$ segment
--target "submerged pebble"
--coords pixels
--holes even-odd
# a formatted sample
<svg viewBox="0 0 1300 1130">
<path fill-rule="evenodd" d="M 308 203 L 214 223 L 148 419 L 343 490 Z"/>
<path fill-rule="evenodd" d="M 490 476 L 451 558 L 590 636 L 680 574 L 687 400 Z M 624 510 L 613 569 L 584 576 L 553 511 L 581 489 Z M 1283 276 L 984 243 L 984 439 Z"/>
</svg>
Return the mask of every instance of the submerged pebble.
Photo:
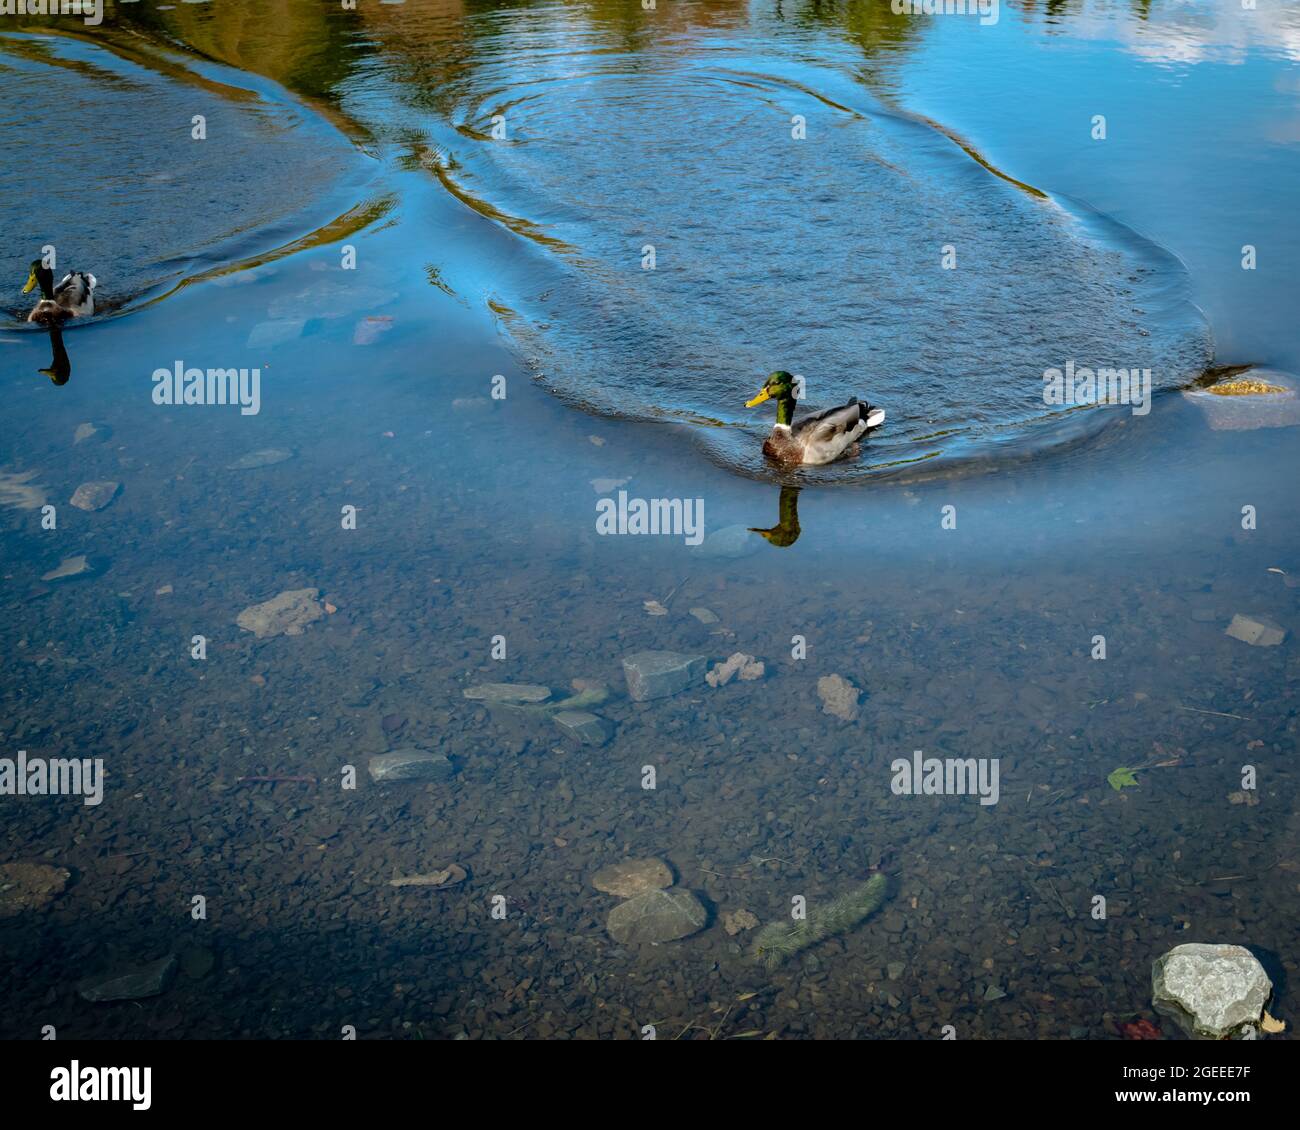
<svg viewBox="0 0 1300 1130">
<path fill-rule="evenodd" d="M 1284 641 L 1288 630 L 1269 617 L 1263 615 L 1238 613 L 1234 615 L 1232 620 L 1225 632 L 1228 636 L 1254 646 L 1278 646 Z"/>
<path fill-rule="evenodd" d="M 624 898 L 630 898 L 646 892 L 671 887 L 674 882 L 673 872 L 665 862 L 657 858 L 644 858 L 627 860 L 603 867 L 592 876 L 592 885 L 601 892 Z"/>
<path fill-rule="evenodd" d="M 673 695 L 698 682 L 708 661 L 701 655 L 690 656 L 670 651 L 648 650 L 631 655 L 622 661 L 629 694 L 634 701 L 645 701 Z"/>
<path fill-rule="evenodd" d="M 859 707 L 858 703 L 860 691 L 850 682 L 837 673 L 817 679 L 817 692 L 823 703 L 823 713 L 837 717 L 845 721 L 853 721 L 858 717 Z"/>
<path fill-rule="evenodd" d="M 71 877 L 67 869 L 46 864 L 27 862 L 0 865 L 0 919 L 14 917 L 24 913 L 43 908 L 66 889 Z"/>
<path fill-rule="evenodd" d="M 496 683 L 475 685 L 465 689 L 462 694 L 467 700 L 491 703 L 538 703 L 549 699 L 552 693 L 550 689 L 541 685 Z"/>
<path fill-rule="evenodd" d="M 599 746 L 604 745 L 611 738 L 611 732 L 607 723 L 598 716 L 585 711 L 567 710 L 553 714 L 554 721 L 565 734 L 586 745 Z"/>
<path fill-rule="evenodd" d="M 115 498 L 120 488 L 120 484 L 113 481 L 89 481 L 78 486 L 71 497 L 70 505 L 85 511 L 99 511 L 108 506 Z"/>
<path fill-rule="evenodd" d="M 444 754 L 415 747 L 404 748 L 372 757 L 367 766 L 372 780 L 378 783 L 426 780 L 446 780 L 454 774 L 454 766 Z"/>
<path fill-rule="evenodd" d="M 250 606 L 237 615 L 236 623 L 240 628 L 253 632 L 259 639 L 283 635 L 293 636 L 302 634 L 306 627 L 327 614 L 318 599 L 320 590 L 316 588 L 304 588 L 296 590 L 287 590 L 268 601 Z"/>
<path fill-rule="evenodd" d="M 678 888 L 650 890 L 628 899 L 611 910 L 607 919 L 607 930 L 616 941 L 625 944 L 658 944 L 690 936 L 703 928 L 707 920 L 707 911 L 695 896 L 688 890 Z"/>
<path fill-rule="evenodd" d="M 274 465 L 292 459 L 294 454 L 291 450 L 271 448 L 249 452 L 226 466 L 226 470 L 243 470 L 252 469 Z"/>
<path fill-rule="evenodd" d="M 63 581 L 91 575 L 95 570 L 89 559 L 86 555 L 74 555 L 63 559 L 57 567 L 42 575 L 41 580 L 46 582 Z"/>
<path fill-rule="evenodd" d="M 159 995 L 170 985 L 178 966 L 178 960 L 174 954 L 169 954 L 159 960 L 143 965 L 121 968 L 108 973 L 86 978 L 79 982 L 77 987 L 79 995 L 87 1001 L 100 1002 L 142 999 Z"/>
</svg>

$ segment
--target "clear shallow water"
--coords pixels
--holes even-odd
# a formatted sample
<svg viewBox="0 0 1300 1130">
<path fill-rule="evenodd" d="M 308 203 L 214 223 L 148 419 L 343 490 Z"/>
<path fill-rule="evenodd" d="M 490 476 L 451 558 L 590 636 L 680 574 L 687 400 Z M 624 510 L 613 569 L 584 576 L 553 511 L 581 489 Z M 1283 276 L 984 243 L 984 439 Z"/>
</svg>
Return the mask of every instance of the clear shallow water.
<svg viewBox="0 0 1300 1130">
<path fill-rule="evenodd" d="M 1209 74 L 1138 61 L 1121 43 L 1139 17 L 1116 5 L 1100 39 L 1077 7 L 1051 19 L 1009 10 L 988 46 L 1041 77 L 1040 89 L 1145 90 L 1164 116 L 1141 122 L 1150 142 L 1093 165 L 1048 98 L 1025 99 L 1015 67 L 982 67 L 955 25 L 863 20 L 863 8 L 683 6 L 650 30 L 634 5 L 472 11 L 456 21 L 429 5 L 380 6 L 351 19 L 292 4 L 280 20 L 250 20 L 245 5 L 133 6 L 133 21 L 312 98 L 376 156 L 389 209 L 353 232 L 359 268 L 343 276 L 336 239 L 310 245 L 67 334 L 72 380 L 57 389 L 35 371 L 49 356 L 37 334 L 5 335 L 0 472 L 24 474 L 61 508 L 58 532 L 5 505 L 0 627 L 2 751 L 102 753 L 110 776 L 104 805 L 4 803 L 3 860 L 45 858 L 76 870 L 70 890 L 38 916 L 0 922 L 0 955 L 15 973 L 2 1031 L 27 1038 L 43 1024 L 97 1036 L 334 1036 L 350 1021 L 366 1036 L 635 1037 L 649 1020 L 670 1038 L 735 1002 L 723 1033 L 930 1039 L 948 1022 L 965 1038 L 1118 1038 L 1116 1023 L 1149 1014 L 1150 961 L 1180 940 L 1240 940 L 1267 955 L 1283 988 L 1275 1013 L 1294 1021 L 1297 825 L 1295 644 L 1252 649 L 1222 633 L 1235 610 L 1300 624 L 1296 593 L 1272 567 L 1300 573 L 1294 429 L 1215 433 L 1197 405 L 1165 395 L 1151 414 L 993 463 L 994 472 L 799 494 L 799 540 L 736 560 L 701 560 L 677 539 L 598 537 L 591 479 L 626 477 L 641 496 L 704 498 L 706 528 L 776 523 L 778 490 L 703 457 L 686 429 L 591 416 L 537 386 L 496 330 L 517 328 L 541 282 L 608 277 L 482 212 L 487 204 L 582 233 L 599 200 L 552 212 L 487 160 L 477 173 L 492 191 L 458 200 L 428 157 L 459 108 L 483 101 L 475 61 L 510 33 L 588 15 L 620 58 L 637 43 L 654 52 L 773 20 L 772 70 L 784 73 L 791 34 L 839 75 L 839 42 L 861 51 L 862 92 L 949 126 L 1009 176 L 1112 209 L 1193 266 L 1155 275 L 1210 308 L 1219 361 L 1287 361 L 1297 350 L 1283 274 L 1235 275 L 1195 251 L 1241 245 L 1236 211 L 1203 205 L 1210 190 L 1255 202 L 1260 245 L 1287 245 L 1299 181 L 1290 144 L 1258 148 L 1244 122 L 1261 88 L 1280 114 L 1285 56 L 1267 39 Z M 601 679 L 622 691 L 621 657 L 646 647 L 763 657 L 769 678 L 636 706 L 619 695 L 601 709 L 615 736 L 599 750 L 482 711 L 461 696 L 470 682 Z M 628 855 L 661 855 L 710 908 L 709 925 L 693 938 L 655 949 L 618 946 L 604 929 L 613 901 L 590 886 L 593 871 Z M 882 861 L 896 888 L 881 916 L 769 975 L 720 924 L 725 912 L 778 920 L 796 892 L 818 904 L 856 886 Z M 152 406 L 148 374 L 173 360 L 264 366 L 262 414 Z M 915 749 L 1002 759 L 1003 801 L 987 808 L 956 798 L 898 798 L 888 790 L 890 760 Z M 73 980 L 123 961 L 206 951 L 165 995 L 134 1005 L 88 1007 Z M 340 767 L 410 742 L 447 751 L 458 771 L 447 787 L 335 789 Z M 233 624 L 244 606 L 310 584 L 339 610 L 297 637 L 256 641 Z M 861 718 L 849 725 L 821 712 L 815 681 L 835 672 L 864 688 Z M 457 860 L 471 876 L 459 890 L 427 899 L 385 884 Z M 1154 754 L 1157 742 L 1188 757 L 1115 794 L 1105 775 Z M 113 506 L 88 515 L 64 505 L 80 481 L 121 481 Z M 106 562 L 100 576 L 59 587 L 39 577 L 74 552 Z M 270 446 L 295 453 L 273 467 L 231 472 L 237 457 Z M 1260 804 L 1232 804 L 1246 759 L 1261 769 Z M 179 929 L 176 908 L 207 892 L 213 919 Z M 112 426 L 106 442 L 73 445 L 73 429 L 89 418 Z M 250 786 L 239 776 L 315 776 L 317 784 Z M 483 144 L 458 132 L 444 141 L 470 165 Z M 513 900 L 505 924 L 483 913 L 493 893 Z M 510 381 L 506 402 L 483 404 L 495 373 Z M 187 653 L 195 631 L 211 639 L 205 666 Z M 1097 892 L 1113 907 L 1104 928 L 1088 917 Z M 360 507 L 360 529 L 340 531 L 342 504 Z M 293 324 L 280 339 L 249 336 L 266 322 Z M 645 763 L 661 771 L 653 797 L 638 787 Z M 812 643 L 807 662 L 788 658 L 796 631 Z M 507 661 L 488 659 L 495 633 L 510 641 Z M 1104 257 L 1123 239 L 1084 233 Z M 1089 657 L 1097 632 L 1110 641 L 1105 663 Z M 1242 504 L 1258 507 L 1258 529 L 1241 529 Z M 941 505 L 957 506 L 957 530 L 941 529 Z M 936 138 L 933 162 L 946 169 L 952 145 Z M 983 84 L 989 115 L 961 92 Z M 699 604 L 720 617 L 711 627 L 688 615 Z"/>
</svg>

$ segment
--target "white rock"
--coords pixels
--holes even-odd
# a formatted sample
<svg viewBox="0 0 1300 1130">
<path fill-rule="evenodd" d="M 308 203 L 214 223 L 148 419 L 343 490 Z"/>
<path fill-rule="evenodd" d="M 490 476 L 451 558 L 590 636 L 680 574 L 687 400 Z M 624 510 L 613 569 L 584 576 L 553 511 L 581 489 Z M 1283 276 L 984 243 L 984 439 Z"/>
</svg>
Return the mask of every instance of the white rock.
<svg viewBox="0 0 1300 1130">
<path fill-rule="evenodd" d="M 1241 946 L 1186 943 L 1175 947 L 1153 963 L 1153 1005 L 1157 1012 L 1172 1019 L 1193 1038 L 1222 1039 L 1260 1021 L 1273 987 L 1261 964 L 1250 951 Z"/>
</svg>

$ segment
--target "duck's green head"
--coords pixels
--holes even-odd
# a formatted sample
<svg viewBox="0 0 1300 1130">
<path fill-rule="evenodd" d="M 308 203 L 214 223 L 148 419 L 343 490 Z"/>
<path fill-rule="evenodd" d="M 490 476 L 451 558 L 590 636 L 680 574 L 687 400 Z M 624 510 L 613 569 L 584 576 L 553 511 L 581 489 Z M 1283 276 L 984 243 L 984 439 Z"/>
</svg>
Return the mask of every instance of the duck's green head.
<svg viewBox="0 0 1300 1130">
<path fill-rule="evenodd" d="M 791 424 L 794 404 L 794 376 L 786 371 L 773 371 L 756 396 L 746 402 L 746 407 L 755 407 L 770 399 L 777 400 L 777 422 L 783 424 Z"/>
<path fill-rule="evenodd" d="M 49 298 L 51 294 L 52 273 L 40 258 L 32 261 L 30 265 L 29 276 L 23 288 L 22 293 L 27 294 L 40 284 L 43 296 Z"/>
</svg>

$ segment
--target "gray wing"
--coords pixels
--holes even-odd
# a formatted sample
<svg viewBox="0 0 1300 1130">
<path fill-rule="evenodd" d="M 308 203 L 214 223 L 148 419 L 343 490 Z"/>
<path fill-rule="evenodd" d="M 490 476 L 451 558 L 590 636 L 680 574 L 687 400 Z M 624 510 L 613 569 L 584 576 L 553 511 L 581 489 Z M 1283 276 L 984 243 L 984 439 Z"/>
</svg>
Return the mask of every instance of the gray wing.
<svg viewBox="0 0 1300 1130">
<path fill-rule="evenodd" d="M 835 437 L 851 433 L 862 423 L 866 422 L 869 409 L 867 404 L 854 399 L 845 405 L 813 414 L 795 423 L 791 433 L 802 439 L 806 437 L 813 443 L 823 444 L 832 441 Z"/>
</svg>

